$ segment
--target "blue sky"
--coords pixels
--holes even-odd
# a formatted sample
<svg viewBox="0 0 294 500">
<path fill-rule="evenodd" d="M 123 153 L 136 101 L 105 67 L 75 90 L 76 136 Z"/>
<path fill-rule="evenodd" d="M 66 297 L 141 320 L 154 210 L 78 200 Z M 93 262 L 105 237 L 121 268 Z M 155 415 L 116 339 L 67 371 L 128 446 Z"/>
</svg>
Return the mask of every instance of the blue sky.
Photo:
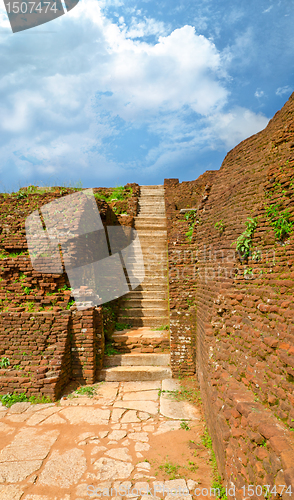
<svg viewBox="0 0 294 500">
<path fill-rule="evenodd" d="M 50 185 L 82 182 L 83 187 L 114 186 L 132 182 L 143 184 L 162 184 L 164 178 L 177 177 L 182 181 L 195 179 L 207 169 L 219 169 L 226 153 L 242 140 L 264 128 L 272 117 L 285 103 L 294 89 L 293 72 L 294 38 L 294 0 L 216 0 L 158 0 L 83 0 L 69 13 L 39 27 L 13 34 L 9 25 L 3 1 L 0 1 L 0 190 L 14 190 L 29 184 Z"/>
</svg>

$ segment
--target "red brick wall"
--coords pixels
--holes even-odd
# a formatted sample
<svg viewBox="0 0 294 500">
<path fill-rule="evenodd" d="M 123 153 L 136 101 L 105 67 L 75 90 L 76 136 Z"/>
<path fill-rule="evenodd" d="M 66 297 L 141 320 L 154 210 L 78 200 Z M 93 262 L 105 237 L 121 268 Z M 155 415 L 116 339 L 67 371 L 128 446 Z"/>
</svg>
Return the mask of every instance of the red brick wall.
<svg viewBox="0 0 294 500">
<path fill-rule="evenodd" d="M 30 395 L 44 394 L 54 400 L 59 397 L 62 390 L 70 380 L 78 380 L 82 383 L 93 383 L 102 367 L 104 351 L 104 343 L 102 309 L 101 307 L 80 311 L 41 312 L 29 313 L 24 312 L 0 313 L 0 359 L 7 356 L 11 365 L 5 369 L 0 369 L 0 393 L 5 394 L 9 392 L 24 392 Z"/>
<path fill-rule="evenodd" d="M 189 223 L 185 218 L 185 214 L 180 212 L 181 209 L 201 208 L 211 187 L 211 183 L 217 173 L 210 170 L 194 181 L 179 183 L 179 179 L 164 179 L 167 225 L 169 277 L 170 336 L 171 354 L 171 366 L 174 377 L 180 374 L 195 374 L 195 330 L 196 326 L 195 315 L 195 301 L 197 286 L 197 245 L 194 237 L 189 241 L 186 234 L 189 229 Z"/>
<path fill-rule="evenodd" d="M 103 330 L 102 307 L 97 308 L 92 308 L 88 310 L 82 311 L 73 310 L 72 313 L 70 333 L 71 339 L 72 378 L 80 380 L 81 383 L 94 383 L 98 373 L 102 367 L 104 352 L 104 337 Z"/>
<path fill-rule="evenodd" d="M 197 312 L 196 331 L 196 366 L 206 413 L 206 417 L 220 471 L 228 484 L 233 483 L 237 489 L 236 498 L 244 497 L 241 487 L 248 484 L 291 485 L 294 489 L 294 444 L 292 431 L 294 420 L 294 339 L 293 318 L 294 260 L 293 233 L 282 241 L 278 240 L 266 214 L 268 205 L 280 204 L 279 211 L 290 210 L 290 221 L 294 222 L 293 188 L 294 184 L 294 95 L 283 108 L 276 114 L 265 130 L 241 143 L 227 155 L 197 213 L 199 222 L 195 227 L 191 244 L 195 253 L 196 278 L 192 288 Z M 251 254 L 247 261 L 240 259 L 234 243 L 245 229 L 245 222 L 248 217 L 258 218 L 258 225 L 253 235 Z M 175 308 L 182 303 L 180 297 L 192 289 L 189 280 L 182 280 L 179 297 L 172 291 L 171 298 L 175 300 Z M 216 228 L 215 224 L 222 221 L 224 228 L 223 232 Z M 260 251 L 260 260 L 253 260 L 253 253 Z M 173 236 L 171 244 L 177 239 Z"/>
</svg>

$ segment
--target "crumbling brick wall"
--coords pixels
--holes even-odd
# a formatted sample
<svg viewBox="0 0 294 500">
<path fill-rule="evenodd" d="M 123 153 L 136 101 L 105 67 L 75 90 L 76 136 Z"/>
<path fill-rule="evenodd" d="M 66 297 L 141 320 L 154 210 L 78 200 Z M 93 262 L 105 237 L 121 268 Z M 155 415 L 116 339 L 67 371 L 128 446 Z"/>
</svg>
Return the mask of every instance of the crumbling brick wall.
<svg viewBox="0 0 294 500">
<path fill-rule="evenodd" d="M 174 377 L 180 374 L 194 374 L 196 367 L 195 363 L 196 351 L 195 338 L 196 324 L 195 302 L 197 283 L 197 246 L 194 236 L 190 241 L 187 235 L 191 223 L 193 223 L 193 218 L 187 221 L 186 216 L 190 212 L 195 215 L 194 220 L 197 224 L 198 213 L 202 206 L 211 187 L 212 182 L 218 172 L 210 171 L 202 175 L 195 181 L 179 183 L 178 179 L 164 179 L 167 225 L 169 280 L 170 333 L 171 361 L 171 366 Z"/>
<path fill-rule="evenodd" d="M 78 189 L 68 188 L 59 188 L 41 191 L 33 188 L 22 188 L 18 193 L 8 194 L 0 192 L 0 359 L 9 358 L 10 366 L 0 371 L 0 390 L 2 394 L 9 392 L 25 392 L 29 395 L 45 394 L 55 400 L 69 381 L 74 378 L 82 383 L 94 383 L 102 367 L 104 351 L 104 340 L 102 307 L 90 307 L 86 310 L 77 311 L 75 306 L 71 306 L 70 299 L 71 292 L 66 273 L 58 274 L 38 272 L 33 268 L 28 254 L 25 230 L 25 219 L 32 211 L 65 195 L 74 193 Z M 98 197 L 96 201 L 102 221 L 104 225 L 124 225 L 132 227 L 137 210 L 139 191 L 138 184 L 128 184 L 124 189 L 131 194 L 124 200 L 115 200 L 109 204 Z M 112 188 L 93 188 L 94 193 L 100 193 L 107 197 L 111 194 Z"/>
<path fill-rule="evenodd" d="M 236 485 L 236 498 L 248 496 L 241 488 L 250 485 L 269 485 L 285 498 L 291 498 L 284 492 L 289 485 L 294 486 L 294 444 L 292 431 L 294 420 L 293 354 L 294 350 L 293 322 L 294 314 L 293 294 L 294 284 L 294 247 L 293 229 L 281 239 L 277 235 L 278 221 L 287 210 L 290 214 L 289 223 L 294 223 L 293 187 L 294 183 L 294 96 L 291 97 L 282 110 L 278 112 L 263 131 L 242 142 L 227 155 L 198 211 L 191 244 L 195 246 L 196 255 L 195 304 L 197 313 L 196 328 L 196 365 L 209 431 L 212 437 L 219 468 L 228 485 Z M 245 223 L 249 218 L 256 219 L 257 225 L 250 239 L 250 253 L 247 259 L 236 251 L 236 241 L 246 228 Z M 186 294 L 192 289 L 188 281 L 183 279 L 181 284 Z M 277 216 L 270 219 L 271 209 L 278 206 Z M 283 493 L 280 485 L 286 486 Z"/>
</svg>

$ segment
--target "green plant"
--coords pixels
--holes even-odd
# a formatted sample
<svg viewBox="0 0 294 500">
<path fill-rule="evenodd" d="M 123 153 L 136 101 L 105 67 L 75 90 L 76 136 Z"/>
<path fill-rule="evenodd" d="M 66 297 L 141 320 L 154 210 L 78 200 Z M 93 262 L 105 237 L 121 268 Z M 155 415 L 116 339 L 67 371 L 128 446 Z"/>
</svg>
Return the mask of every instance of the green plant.
<svg viewBox="0 0 294 500">
<path fill-rule="evenodd" d="M 258 223 L 258 218 L 248 218 L 246 222 L 245 220 L 246 230 L 230 245 L 236 245 L 236 250 L 239 254 L 242 259 L 246 259 L 250 255 L 250 251 L 252 244 L 252 237 Z"/>
<path fill-rule="evenodd" d="M 187 422 L 183 420 L 182 419 L 180 426 L 181 428 L 187 431 L 191 429 L 190 428 Z"/>
<path fill-rule="evenodd" d="M 199 467 L 196 463 L 192 461 L 188 461 L 189 466 L 187 467 L 189 471 L 190 470 L 192 472 L 196 472 L 196 471 Z"/>
<path fill-rule="evenodd" d="M 26 286 L 22 285 L 24 288 L 23 287 L 23 292 L 27 295 L 29 295 L 32 291 L 32 289 Z"/>
<path fill-rule="evenodd" d="M 105 356 L 109 356 L 119 354 L 119 350 L 118 352 L 112 345 L 112 343 L 106 343 L 105 345 L 104 354 Z"/>
<path fill-rule="evenodd" d="M 178 465 L 173 464 L 168 461 L 166 461 L 166 463 L 162 465 L 159 466 L 159 469 L 163 470 L 169 477 L 170 480 L 175 479 L 176 479 L 178 474 L 178 469 L 181 467 Z"/>
<path fill-rule="evenodd" d="M 71 309 L 69 308 L 75 304 L 75 300 L 73 299 L 74 300 L 70 300 L 67 305 L 66 308 L 67 310 Z M 55 302 L 56 304 L 56 299 Z M 53 301 L 52 302 L 53 304 Z"/>
<path fill-rule="evenodd" d="M 189 229 L 186 233 L 186 235 L 187 239 L 191 242 L 193 234 L 194 227 L 196 223 L 196 211 L 192 210 L 188 211 L 190 212 L 185 213 L 185 218 L 189 225 Z"/>
<path fill-rule="evenodd" d="M 115 324 L 115 329 L 116 331 L 120 331 L 125 330 L 131 328 L 131 325 L 123 323 L 117 322 Z"/>
<path fill-rule="evenodd" d="M 29 397 L 24 393 L 8 393 L 5 395 L 0 395 L 0 399 L 3 405 L 7 407 L 9 407 L 18 402 L 29 402 L 33 404 L 44 403 L 49 403 L 51 402 L 50 398 L 49 398 L 45 396 L 29 396 Z"/>
<path fill-rule="evenodd" d="M 279 204 L 271 205 L 266 207 L 266 215 L 270 222 L 270 225 L 273 229 L 275 233 L 276 238 L 281 241 L 290 235 L 292 231 L 294 223 L 289 221 L 291 214 L 286 210 L 282 211 L 280 203 Z"/>
<path fill-rule="evenodd" d="M 169 330 L 169 326 L 167 325 L 163 325 L 161 326 L 156 328 L 152 328 L 152 331 L 162 331 Z"/>
<path fill-rule="evenodd" d="M 220 233 L 221 234 L 223 233 L 225 229 L 225 225 L 223 221 L 223 219 L 219 220 L 221 221 L 216 222 L 214 226 Z"/>
<path fill-rule="evenodd" d="M 252 260 L 257 262 L 261 260 L 261 251 L 259 250 L 257 250 L 253 252 L 252 255 Z"/>
<path fill-rule="evenodd" d="M 0 368 L 8 368 L 6 367 L 10 366 L 10 362 L 8 357 L 2 357 L 1 361 L 0 362 Z"/>
<path fill-rule="evenodd" d="M 249 268 L 244 269 L 244 278 L 246 275 L 251 276 L 253 275 L 253 270 L 251 267 Z"/>
<path fill-rule="evenodd" d="M 77 393 L 75 394 L 86 395 L 89 397 L 93 397 L 95 393 L 95 388 L 93 387 L 87 386 L 83 386 L 74 391 Z"/>
<path fill-rule="evenodd" d="M 214 489 L 216 497 L 225 500 L 227 500 L 226 489 L 221 483 L 221 478 L 218 474 L 217 477 L 218 478 L 214 480 L 212 484 L 212 488 Z"/>
<path fill-rule="evenodd" d="M 212 450 L 212 440 L 206 428 L 204 431 L 203 437 L 202 435 L 201 440 L 204 446 L 208 449 Z"/>
</svg>

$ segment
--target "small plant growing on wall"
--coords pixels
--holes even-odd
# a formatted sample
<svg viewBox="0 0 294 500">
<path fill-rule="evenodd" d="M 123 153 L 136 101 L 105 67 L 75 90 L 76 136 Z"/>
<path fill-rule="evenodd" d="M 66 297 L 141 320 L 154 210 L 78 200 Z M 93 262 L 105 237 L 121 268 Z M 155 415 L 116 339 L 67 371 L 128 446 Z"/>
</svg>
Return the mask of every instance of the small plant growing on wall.
<svg viewBox="0 0 294 500">
<path fill-rule="evenodd" d="M 294 223 L 289 221 L 291 214 L 286 210 L 282 211 L 280 203 L 279 204 L 271 205 L 266 207 L 266 215 L 269 220 L 270 225 L 273 229 L 275 233 L 276 238 L 281 241 L 288 237 L 292 231 Z"/>
<path fill-rule="evenodd" d="M 10 366 L 10 362 L 8 358 L 6 357 L 2 357 L 1 361 L 0 362 L 0 368 L 8 368 L 6 367 Z"/>
<path fill-rule="evenodd" d="M 196 223 L 196 213 L 193 209 L 185 214 L 185 219 L 187 220 L 189 225 L 189 229 L 186 233 L 187 240 L 188 239 L 191 243 L 194 227 Z"/>
<path fill-rule="evenodd" d="M 236 251 L 238 252 L 241 259 L 244 260 L 248 258 L 250 254 L 250 252 L 252 245 L 252 240 L 253 234 L 257 226 L 258 222 L 258 218 L 248 218 L 246 222 L 245 220 L 246 229 L 237 239 L 236 241 L 232 243 L 232 245 L 236 245 Z"/>
<path fill-rule="evenodd" d="M 221 221 L 216 222 L 214 226 L 220 233 L 221 234 L 223 233 L 225 229 L 225 225 L 223 221 L 223 219 L 219 220 Z"/>
</svg>

